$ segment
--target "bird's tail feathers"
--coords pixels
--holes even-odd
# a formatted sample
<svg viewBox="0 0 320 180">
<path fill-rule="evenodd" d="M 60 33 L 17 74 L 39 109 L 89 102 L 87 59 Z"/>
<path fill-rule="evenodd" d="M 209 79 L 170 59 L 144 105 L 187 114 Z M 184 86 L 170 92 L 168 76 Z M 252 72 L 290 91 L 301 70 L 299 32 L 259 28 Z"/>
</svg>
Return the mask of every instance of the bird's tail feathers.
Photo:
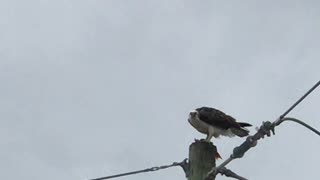
<svg viewBox="0 0 320 180">
<path fill-rule="evenodd" d="M 243 122 L 239 122 L 237 123 L 241 126 L 239 127 L 248 127 L 253 126 L 251 124 Z"/>
<path fill-rule="evenodd" d="M 237 128 L 231 128 L 232 133 L 234 133 L 236 135 L 240 137 L 244 137 L 249 135 L 249 130 L 248 130 L 244 128 L 239 128 L 241 129 Z"/>
</svg>

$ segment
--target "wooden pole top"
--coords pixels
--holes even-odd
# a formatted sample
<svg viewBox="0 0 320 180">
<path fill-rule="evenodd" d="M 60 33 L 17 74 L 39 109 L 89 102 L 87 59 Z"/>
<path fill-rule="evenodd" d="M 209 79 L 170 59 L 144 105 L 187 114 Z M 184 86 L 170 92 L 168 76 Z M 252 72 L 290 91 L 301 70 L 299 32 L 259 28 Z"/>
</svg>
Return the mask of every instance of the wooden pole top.
<svg viewBox="0 0 320 180">
<path fill-rule="evenodd" d="M 216 166 L 215 162 L 215 158 L 217 153 L 216 145 L 215 147 L 212 142 L 208 142 L 203 140 L 195 140 L 195 142 L 190 145 L 189 148 L 189 170 L 190 174 L 189 175 L 188 180 L 203 180 L 211 169 Z"/>
</svg>

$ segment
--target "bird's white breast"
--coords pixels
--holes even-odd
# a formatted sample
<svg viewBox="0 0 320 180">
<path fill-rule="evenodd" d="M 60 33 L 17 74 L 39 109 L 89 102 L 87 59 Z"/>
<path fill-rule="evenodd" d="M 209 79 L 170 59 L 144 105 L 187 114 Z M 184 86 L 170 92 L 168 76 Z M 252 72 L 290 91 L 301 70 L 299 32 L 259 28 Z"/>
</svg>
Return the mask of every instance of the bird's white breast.
<svg viewBox="0 0 320 180">
<path fill-rule="evenodd" d="M 202 121 L 197 117 L 199 116 L 192 117 L 190 114 L 188 120 L 191 125 L 200 132 L 206 134 L 208 134 L 209 130 L 209 125 L 206 123 Z"/>
<path fill-rule="evenodd" d="M 191 125 L 200 132 L 204 134 L 209 134 L 210 131 L 210 134 L 214 134 L 212 135 L 217 138 L 218 137 L 221 135 L 224 136 L 233 137 L 234 135 L 230 129 L 225 130 L 225 129 L 218 128 L 214 126 L 210 125 L 205 122 L 200 120 L 198 116 L 192 117 L 190 114 L 188 120 Z"/>
</svg>

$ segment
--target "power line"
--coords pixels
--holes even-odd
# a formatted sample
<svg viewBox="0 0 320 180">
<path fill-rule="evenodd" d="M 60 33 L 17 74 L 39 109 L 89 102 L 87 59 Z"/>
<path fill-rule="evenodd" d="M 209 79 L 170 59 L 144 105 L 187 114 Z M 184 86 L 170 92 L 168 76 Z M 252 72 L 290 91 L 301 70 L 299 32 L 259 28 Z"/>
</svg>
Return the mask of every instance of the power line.
<svg viewBox="0 0 320 180">
<path fill-rule="evenodd" d="M 259 129 L 253 136 L 249 136 L 240 146 L 234 148 L 232 153 L 228 159 L 227 159 L 217 167 L 212 168 L 212 169 L 208 174 L 205 180 L 209 180 L 213 177 L 223 168 L 233 160 L 237 158 L 242 158 L 247 151 L 251 148 L 255 146 L 256 146 L 258 140 L 262 138 L 267 135 L 268 137 L 271 136 L 271 131 L 274 135 L 275 133 L 274 128 L 279 125 L 283 122 L 286 121 L 293 121 L 298 123 L 306 127 L 320 136 L 320 132 L 313 128 L 309 125 L 297 119 L 293 118 L 285 118 L 286 115 L 292 110 L 303 100 L 315 89 L 320 85 L 320 81 L 319 81 L 310 89 L 299 99 L 286 111 L 276 120 L 272 123 L 268 121 L 263 123 L 261 127 Z"/>
<path fill-rule="evenodd" d="M 286 111 L 277 119 L 279 120 L 276 120 L 275 124 L 278 124 L 276 123 L 282 120 L 280 119 L 282 119 L 293 109 L 303 100 L 315 89 L 320 85 L 320 80 L 310 89 L 299 99 Z"/>
<path fill-rule="evenodd" d="M 225 175 L 226 177 L 230 177 L 240 180 L 247 180 L 247 179 L 238 175 L 229 169 L 228 169 L 224 167 L 218 170 L 220 171 L 218 173 L 222 174 L 220 175 Z"/>
<path fill-rule="evenodd" d="M 298 119 L 289 117 L 286 117 L 284 118 L 280 121 L 278 125 L 280 125 L 282 122 L 287 121 L 292 121 L 297 123 L 307 128 L 315 133 L 320 136 L 320 132 L 314 128 L 309 125 Z"/>
<path fill-rule="evenodd" d="M 188 164 L 187 159 L 185 159 L 181 162 L 175 162 L 169 165 L 157 166 L 141 170 L 134 171 L 130 172 L 124 173 L 108 176 L 92 179 L 89 180 L 101 180 L 114 178 L 118 177 L 131 175 L 140 173 L 144 173 L 149 172 L 156 171 L 169 168 L 171 167 L 178 166 L 182 167 L 187 176 L 188 175 L 188 171 L 187 164 Z"/>
</svg>

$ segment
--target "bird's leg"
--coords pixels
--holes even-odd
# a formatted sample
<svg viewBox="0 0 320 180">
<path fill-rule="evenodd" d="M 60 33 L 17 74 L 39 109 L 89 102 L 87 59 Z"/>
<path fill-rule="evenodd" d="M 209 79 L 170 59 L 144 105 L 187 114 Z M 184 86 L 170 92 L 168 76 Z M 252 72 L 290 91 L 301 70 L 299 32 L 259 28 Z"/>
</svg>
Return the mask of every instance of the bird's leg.
<svg viewBox="0 0 320 180">
<path fill-rule="evenodd" d="M 210 142 L 212 137 L 213 137 L 213 134 L 209 133 L 208 132 L 206 139 L 205 140 L 206 142 Z"/>
<path fill-rule="evenodd" d="M 210 142 L 214 134 L 214 128 L 210 126 L 209 125 L 208 132 L 207 136 L 205 140 L 208 142 Z"/>
</svg>

